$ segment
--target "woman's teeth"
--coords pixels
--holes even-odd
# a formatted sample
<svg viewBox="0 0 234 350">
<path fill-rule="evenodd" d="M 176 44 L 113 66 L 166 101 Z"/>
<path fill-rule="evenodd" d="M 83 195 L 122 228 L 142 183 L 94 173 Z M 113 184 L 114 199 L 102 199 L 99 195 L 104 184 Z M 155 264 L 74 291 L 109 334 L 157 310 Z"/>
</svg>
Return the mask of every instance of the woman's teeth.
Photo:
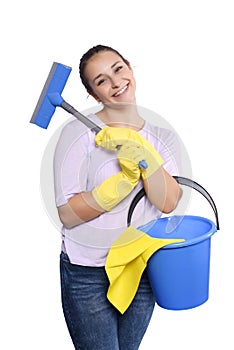
<svg viewBox="0 0 234 350">
<path fill-rule="evenodd" d="M 128 85 L 127 85 L 124 87 L 119 91 L 115 94 L 113 95 L 116 97 L 120 95 L 125 92 L 126 88 L 127 90 Z"/>
</svg>

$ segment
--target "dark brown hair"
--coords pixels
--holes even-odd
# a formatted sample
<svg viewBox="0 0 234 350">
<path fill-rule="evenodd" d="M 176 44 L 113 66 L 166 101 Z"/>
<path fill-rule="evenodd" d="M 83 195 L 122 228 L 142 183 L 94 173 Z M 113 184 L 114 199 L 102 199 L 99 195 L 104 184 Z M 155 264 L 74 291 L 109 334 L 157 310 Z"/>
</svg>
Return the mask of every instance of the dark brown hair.
<svg viewBox="0 0 234 350">
<path fill-rule="evenodd" d="M 115 53 L 129 66 L 129 62 L 116 50 L 111 47 L 103 45 L 97 45 L 91 48 L 81 57 L 79 67 L 79 72 L 81 80 L 83 84 L 88 92 L 88 93 L 92 93 L 92 89 L 89 84 L 84 72 L 87 64 L 90 59 L 96 54 L 103 51 L 111 51 Z"/>
</svg>

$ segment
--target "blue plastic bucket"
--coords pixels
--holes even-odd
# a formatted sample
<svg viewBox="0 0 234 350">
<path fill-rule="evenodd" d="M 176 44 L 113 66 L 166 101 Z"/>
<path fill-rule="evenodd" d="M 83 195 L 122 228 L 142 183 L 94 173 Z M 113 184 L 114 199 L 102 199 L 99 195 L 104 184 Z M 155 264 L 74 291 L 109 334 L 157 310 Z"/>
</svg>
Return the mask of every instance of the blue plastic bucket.
<svg viewBox="0 0 234 350">
<path fill-rule="evenodd" d="M 202 304 L 208 300 L 209 293 L 210 256 L 211 236 L 219 229 L 218 214 L 214 201 L 207 191 L 199 184 L 189 179 L 181 177 L 174 177 L 180 184 L 194 188 L 202 194 L 209 202 L 213 209 L 216 219 L 216 226 L 211 220 L 198 216 L 187 215 L 183 216 L 172 216 L 158 219 L 138 228 L 153 237 L 158 238 L 184 238 L 184 242 L 170 244 L 162 248 L 152 255 L 148 262 L 147 269 L 149 279 L 157 304 L 165 309 L 176 310 L 181 310 L 193 308 Z M 128 220 L 128 225 L 130 224 L 133 211 L 139 200 L 145 195 L 144 190 L 141 190 L 134 199 L 129 209 Z"/>
<path fill-rule="evenodd" d="M 170 244 L 157 251 L 148 261 L 147 271 L 157 304 L 165 309 L 178 310 L 193 308 L 202 304 L 208 299 L 209 295 L 210 250 L 210 238 L 217 230 L 216 225 L 211 221 L 202 217 L 194 216 L 186 216 L 182 217 L 176 216 L 159 219 L 145 226 L 138 228 L 153 237 L 162 238 L 184 238 L 186 242 Z M 174 224 L 175 228 L 171 229 Z"/>
</svg>

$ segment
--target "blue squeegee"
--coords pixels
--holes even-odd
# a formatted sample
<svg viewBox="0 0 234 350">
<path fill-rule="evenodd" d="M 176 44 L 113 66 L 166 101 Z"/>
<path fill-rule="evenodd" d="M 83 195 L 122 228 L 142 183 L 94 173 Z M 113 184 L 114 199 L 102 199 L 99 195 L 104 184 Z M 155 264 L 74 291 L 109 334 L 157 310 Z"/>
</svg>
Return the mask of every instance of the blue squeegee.
<svg viewBox="0 0 234 350">
<path fill-rule="evenodd" d="M 47 129 L 53 115 L 57 106 L 61 107 L 65 110 L 73 115 L 82 122 L 88 127 L 93 130 L 97 133 L 102 129 L 79 112 L 64 100 L 61 95 L 70 74 L 72 68 L 59 63 L 54 62 L 51 69 L 48 77 L 44 86 L 33 114 L 30 122 L 39 126 L 45 129 Z"/>
</svg>

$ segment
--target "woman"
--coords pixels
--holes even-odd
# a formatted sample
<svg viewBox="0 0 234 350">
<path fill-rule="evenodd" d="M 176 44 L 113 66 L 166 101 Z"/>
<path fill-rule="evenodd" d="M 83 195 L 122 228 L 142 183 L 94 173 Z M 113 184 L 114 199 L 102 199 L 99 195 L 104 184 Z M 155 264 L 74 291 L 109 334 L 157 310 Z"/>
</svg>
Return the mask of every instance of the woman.
<svg viewBox="0 0 234 350">
<path fill-rule="evenodd" d="M 80 62 L 80 77 L 89 94 L 97 101 L 102 103 L 103 108 L 98 113 L 87 116 L 103 129 L 96 135 L 76 119 L 67 124 L 62 132 L 56 148 L 54 165 L 56 202 L 60 219 L 63 224 L 62 235 L 62 250 L 60 262 L 62 299 L 63 310 L 70 335 L 76 349 L 95 350 L 134 350 L 138 349 L 150 321 L 154 307 L 154 298 L 145 272 L 143 273 L 139 287 L 132 303 L 123 315 L 108 301 L 106 295 L 109 284 L 105 271 L 105 262 L 112 243 L 125 230 L 128 208 L 135 194 L 144 186 L 147 196 L 138 204 L 132 219 L 132 224 L 137 227 L 174 210 L 181 196 L 180 189 L 173 177 L 178 171 L 176 163 L 177 152 L 175 135 L 170 131 L 149 124 L 138 113 L 135 95 L 136 84 L 130 63 L 118 52 L 110 47 L 99 45 L 85 52 Z M 139 166 L 141 159 L 147 162 L 147 168 L 143 169 Z"/>
</svg>

